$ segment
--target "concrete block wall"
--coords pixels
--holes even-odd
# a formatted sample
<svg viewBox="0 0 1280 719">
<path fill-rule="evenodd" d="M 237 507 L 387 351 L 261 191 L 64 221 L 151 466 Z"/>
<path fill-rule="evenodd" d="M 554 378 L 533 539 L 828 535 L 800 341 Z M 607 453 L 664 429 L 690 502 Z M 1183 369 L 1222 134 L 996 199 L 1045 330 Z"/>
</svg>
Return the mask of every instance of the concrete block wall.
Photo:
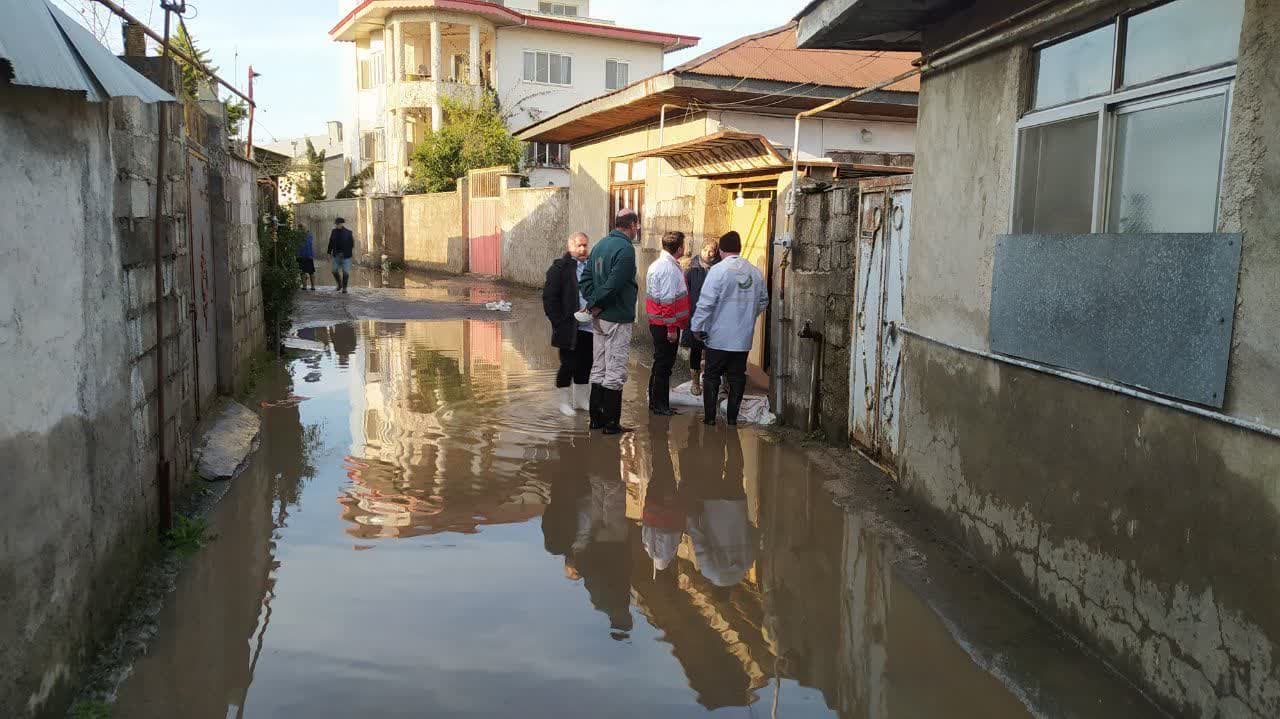
<svg viewBox="0 0 1280 719">
<path fill-rule="evenodd" d="M 0 86 L 0 145 L 7 158 L 0 171 L 0 209 L 12 225 L 0 241 L 6 260 L 0 299 L 0 403 L 11 411 L 0 413 L 0 462 L 4 465 L 10 520 L 0 526 L 0 655 L 0 716 L 22 718 L 61 715 L 95 645 L 110 636 L 157 537 L 158 509 L 155 463 L 163 440 L 176 495 L 187 477 L 196 403 L 192 328 L 189 310 L 192 299 L 185 154 L 180 112 L 171 112 L 163 198 L 155 202 L 160 110 L 129 97 L 93 104 L 73 94 Z M 231 247 L 236 271 L 236 310 L 229 312 L 239 349 L 230 360 L 237 367 L 262 336 L 252 167 L 239 172 L 240 202 L 232 215 L 238 224 Z M 157 212 L 160 216 L 161 261 L 157 267 L 154 256 Z M 157 402 L 165 398 L 165 435 L 158 433 Z M 156 380 L 157 352 L 164 350 L 164 379 Z M 156 334 L 156 312 L 164 316 L 164 335 Z M 232 306 L 228 295 L 215 295 L 217 306 Z M 154 281 L 158 271 L 163 285 L 157 294 Z M 210 176 L 222 186 L 222 169 Z"/>
<path fill-rule="evenodd" d="M 468 265 L 468 244 L 464 231 L 462 190 L 457 191 L 404 196 L 402 200 L 404 240 L 404 263 L 411 268 L 458 274 L 466 273 Z"/>
<path fill-rule="evenodd" d="M 156 298 L 154 244 L 156 225 L 155 187 L 157 181 L 159 134 L 159 108 L 132 98 L 113 99 L 111 142 L 116 174 L 114 220 L 120 243 L 126 306 L 126 332 L 130 340 L 130 380 L 134 433 L 140 460 L 138 470 L 150 476 L 158 450 L 156 365 L 157 361 L 156 313 L 161 313 L 164 327 L 163 348 L 166 423 L 165 448 L 176 478 L 187 477 L 185 459 L 190 451 L 191 433 L 195 426 L 196 380 L 194 372 L 191 317 L 186 309 L 193 300 L 189 268 L 191 246 L 187 234 L 186 149 L 181 133 L 181 113 L 175 109 L 167 112 L 169 133 L 165 159 L 165 186 L 160 213 L 162 293 Z"/>
<path fill-rule="evenodd" d="M 554 260 L 564 254 L 567 237 L 574 231 L 565 226 L 569 189 L 562 187 L 541 187 L 537 188 L 503 188 L 500 215 L 502 234 L 501 278 L 507 281 L 531 287 L 543 287 L 546 271 Z"/>
<path fill-rule="evenodd" d="M 256 166 L 243 158 L 231 157 L 224 173 L 211 182 L 210 192 L 213 233 L 215 287 L 219 302 L 216 311 L 218 330 L 218 391 L 234 395 L 243 387 L 246 375 L 256 355 L 266 347 L 260 276 L 262 258 L 257 235 L 258 220 Z"/>
<path fill-rule="evenodd" d="M 838 187 L 828 192 L 800 195 L 797 206 L 795 239 L 786 281 L 786 320 L 779 327 L 790 336 L 782 338 L 785 355 L 784 364 L 788 377 L 784 383 L 782 418 L 787 425 L 804 427 L 810 406 L 815 344 L 795 337 L 806 321 L 824 337 L 820 381 L 819 425 L 829 439 L 839 441 L 848 438 L 850 343 L 851 317 L 854 305 L 858 192 L 856 185 Z"/>
</svg>

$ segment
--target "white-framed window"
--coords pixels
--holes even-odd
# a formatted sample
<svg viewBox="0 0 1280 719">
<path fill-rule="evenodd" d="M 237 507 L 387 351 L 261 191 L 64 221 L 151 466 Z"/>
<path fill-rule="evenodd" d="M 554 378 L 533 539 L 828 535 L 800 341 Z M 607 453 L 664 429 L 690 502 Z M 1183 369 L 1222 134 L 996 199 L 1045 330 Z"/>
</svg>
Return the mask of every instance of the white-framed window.
<svg viewBox="0 0 1280 719">
<path fill-rule="evenodd" d="M 552 2 L 539 2 L 538 7 L 540 13 L 563 16 L 575 17 L 579 15 L 579 9 L 578 5 L 574 3 Z"/>
<path fill-rule="evenodd" d="M 563 168 L 568 166 L 570 146 L 564 143 L 553 143 L 531 142 L 525 144 L 524 167 L 550 167 Z"/>
<path fill-rule="evenodd" d="M 359 61 L 359 86 L 361 90 L 373 89 L 385 83 L 385 70 L 384 55 L 383 51 L 377 51 Z"/>
<path fill-rule="evenodd" d="M 1066 38 L 1054 40 L 1036 49 L 1031 109 L 1017 124 L 1013 233 L 1041 234 L 1213 232 L 1216 226 L 1231 97 L 1235 76 L 1244 0 L 1175 0 L 1119 17 L 1106 24 Z"/>
<path fill-rule="evenodd" d="M 548 51 L 524 50 L 523 55 L 523 80 L 527 82 L 566 86 L 572 85 L 572 56 Z"/>
<path fill-rule="evenodd" d="M 607 59 L 605 65 L 606 89 L 613 90 L 622 88 L 629 84 L 629 63 L 625 61 L 612 59 Z"/>
</svg>

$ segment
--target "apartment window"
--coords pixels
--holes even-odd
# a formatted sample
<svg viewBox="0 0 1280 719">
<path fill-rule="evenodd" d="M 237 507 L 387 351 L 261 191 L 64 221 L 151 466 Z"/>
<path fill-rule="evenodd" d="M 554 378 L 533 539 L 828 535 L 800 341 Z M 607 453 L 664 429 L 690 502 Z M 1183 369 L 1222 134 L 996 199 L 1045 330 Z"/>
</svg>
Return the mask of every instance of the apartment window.
<svg viewBox="0 0 1280 719">
<path fill-rule="evenodd" d="M 622 61 L 610 59 L 606 61 L 606 89 L 615 90 L 626 86 L 629 82 L 629 63 Z"/>
<path fill-rule="evenodd" d="M 572 60 L 571 56 L 550 52 L 526 50 L 523 54 L 523 79 L 527 82 L 567 86 L 572 84 Z"/>
<path fill-rule="evenodd" d="M 1243 15 L 1243 0 L 1178 0 L 1120 18 L 1108 24 L 1037 49 L 1032 109 L 1018 123 L 1017 172 L 1013 226 L 1014 233 L 1125 233 L 1210 232 L 1215 229 L 1230 102 Z"/>
<path fill-rule="evenodd" d="M 562 143 L 547 143 L 533 142 L 526 144 L 525 149 L 524 161 L 526 167 L 567 167 L 569 162 L 569 145 Z"/>
<path fill-rule="evenodd" d="M 361 158 L 365 161 L 376 162 L 385 161 L 385 147 L 383 129 L 378 129 L 373 131 L 361 134 Z"/>
<path fill-rule="evenodd" d="M 377 51 L 359 61 L 359 84 L 361 90 L 368 90 L 385 84 L 385 76 L 384 55 L 383 51 Z"/>
<path fill-rule="evenodd" d="M 469 61 L 467 55 L 463 54 L 453 54 L 450 58 L 450 78 L 452 82 L 459 83 L 463 83 L 467 81 L 469 77 Z"/>
<path fill-rule="evenodd" d="M 575 4 L 569 3 L 539 2 L 539 12 L 546 14 L 564 16 L 576 17 L 579 13 L 579 7 Z"/>
</svg>

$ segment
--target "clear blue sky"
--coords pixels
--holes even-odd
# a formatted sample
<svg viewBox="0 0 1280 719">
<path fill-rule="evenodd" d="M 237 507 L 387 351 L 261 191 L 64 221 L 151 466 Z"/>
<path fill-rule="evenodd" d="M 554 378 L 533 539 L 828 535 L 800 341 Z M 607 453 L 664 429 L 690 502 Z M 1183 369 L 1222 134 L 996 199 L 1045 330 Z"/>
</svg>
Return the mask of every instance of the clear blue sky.
<svg viewBox="0 0 1280 719">
<path fill-rule="evenodd" d="M 260 102 L 254 142 L 323 132 L 327 119 L 342 119 L 338 101 L 338 45 L 329 40 L 326 33 L 339 18 L 337 0 L 187 0 L 194 11 L 187 23 L 198 44 L 206 49 L 224 77 L 243 87 L 248 64 L 263 75 L 255 83 L 255 97 Z M 668 67 L 743 35 L 785 24 L 807 0 L 591 0 L 591 15 L 616 21 L 619 25 L 699 36 L 702 40 L 698 47 L 666 56 Z M 162 23 L 158 0 L 124 0 L 126 8 L 159 31 Z M 113 26 L 107 35 L 108 44 L 119 52 L 119 26 Z M 88 4 L 85 0 L 54 0 L 69 9 Z"/>
</svg>

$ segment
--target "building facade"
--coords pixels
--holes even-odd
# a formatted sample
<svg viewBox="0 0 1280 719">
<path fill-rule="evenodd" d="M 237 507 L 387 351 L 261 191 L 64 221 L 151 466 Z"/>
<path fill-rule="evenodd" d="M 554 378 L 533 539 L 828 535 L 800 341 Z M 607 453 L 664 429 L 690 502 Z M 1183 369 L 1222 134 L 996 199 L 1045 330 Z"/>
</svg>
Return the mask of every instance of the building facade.
<svg viewBox="0 0 1280 719">
<path fill-rule="evenodd" d="M 1274 78 L 1280 59 L 1280 5 L 1266 0 L 1079 0 L 1049 4 L 984 0 L 959 6 L 942 0 L 913 3 L 910 12 L 887 0 L 817 0 L 799 18 L 802 46 L 922 51 L 923 72 L 905 312 L 901 436 L 897 469 L 902 485 L 994 572 L 1090 645 L 1176 715 L 1211 717 L 1280 717 L 1280 404 L 1280 352 L 1276 188 L 1280 187 L 1280 92 Z"/>
<path fill-rule="evenodd" d="M 344 140 L 343 123 L 339 121 L 329 121 L 326 134 L 290 138 L 267 144 L 256 145 L 258 147 L 290 158 L 292 168 L 280 178 L 277 190 L 277 202 L 283 206 L 291 206 L 302 201 L 301 187 L 307 178 L 309 168 L 306 167 L 307 153 L 307 144 L 309 140 L 316 152 L 323 153 L 324 159 L 321 170 L 323 182 L 324 200 L 334 199 L 350 178 L 348 164 L 344 155 Z"/>
<path fill-rule="evenodd" d="M 443 123 L 443 102 L 447 98 L 468 103 L 492 91 L 510 127 L 517 128 L 582 101 L 662 70 L 664 53 L 692 46 L 697 38 L 619 27 L 608 21 L 590 18 L 588 0 L 496 2 L 477 0 L 341 0 L 342 18 L 329 33 L 334 40 L 349 44 L 340 81 L 347 111 L 345 153 L 351 175 L 373 164 L 372 193 L 399 193 L 407 183 L 412 149 Z M 526 152 L 527 171 L 532 185 L 567 184 L 566 147 L 534 144 Z"/>
</svg>

